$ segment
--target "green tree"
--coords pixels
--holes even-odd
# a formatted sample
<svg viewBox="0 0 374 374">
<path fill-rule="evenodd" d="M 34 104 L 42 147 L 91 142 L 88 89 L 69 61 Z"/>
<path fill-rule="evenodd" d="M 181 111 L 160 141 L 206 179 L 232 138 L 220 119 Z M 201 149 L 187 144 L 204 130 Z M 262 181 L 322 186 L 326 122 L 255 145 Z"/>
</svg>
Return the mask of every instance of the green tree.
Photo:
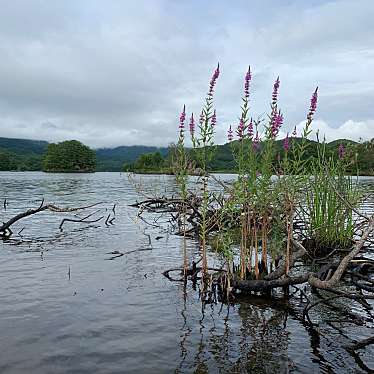
<svg viewBox="0 0 374 374">
<path fill-rule="evenodd" d="M 148 172 L 167 172 L 167 161 L 163 157 L 159 151 L 152 153 L 145 153 L 139 156 L 137 160 L 132 164 L 124 164 L 123 169 L 125 171 Z"/>
<path fill-rule="evenodd" d="M 56 144 L 49 144 L 44 159 L 43 166 L 43 170 L 47 172 L 94 172 L 96 165 L 96 156 L 95 152 L 85 145 L 75 140 L 66 141 Z"/>
<path fill-rule="evenodd" d="M 0 171 L 7 171 L 12 170 L 12 164 L 11 157 L 9 153 L 5 151 L 0 151 Z"/>
</svg>

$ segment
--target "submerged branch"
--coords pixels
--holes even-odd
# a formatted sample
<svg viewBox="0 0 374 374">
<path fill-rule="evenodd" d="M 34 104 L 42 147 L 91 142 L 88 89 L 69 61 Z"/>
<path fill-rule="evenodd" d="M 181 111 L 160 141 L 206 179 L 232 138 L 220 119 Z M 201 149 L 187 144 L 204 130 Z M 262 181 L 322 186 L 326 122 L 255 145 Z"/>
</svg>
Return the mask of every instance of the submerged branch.
<svg viewBox="0 0 374 374">
<path fill-rule="evenodd" d="M 97 203 L 85 206 L 69 208 L 65 207 L 60 207 L 53 204 L 44 204 L 44 198 L 38 208 L 29 209 L 26 211 L 18 214 L 2 224 L 0 227 L 0 237 L 9 238 L 12 234 L 11 226 L 20 220 L 29 216 L 48 210 L 52 212 L 57 212 L 62 213 L 73 212 L 86 209 L 102 204 L 102 202 Z M 60 226 L 60 228 L 62 227 L 63 221 Z M 83 219 L 79 221 L 83 221 Z M 74 220 L 69 220 L 72 221 Z"/>
</svg>

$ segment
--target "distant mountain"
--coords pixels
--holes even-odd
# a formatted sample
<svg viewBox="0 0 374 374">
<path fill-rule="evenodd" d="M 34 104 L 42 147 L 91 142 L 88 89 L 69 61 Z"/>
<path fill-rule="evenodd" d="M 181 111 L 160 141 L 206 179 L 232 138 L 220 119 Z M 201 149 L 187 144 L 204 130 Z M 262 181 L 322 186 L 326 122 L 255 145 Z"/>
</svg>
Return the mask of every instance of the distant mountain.
<svg viewBox="0 0 374 374">
<path fill-rule="evenodd" d="M 164 147 L 159 148 L 150 146 L 122 146 L 114 148 L 101 148 L 96 150 L 97 160 L 97 171 L 121 171 L 123 167 L 124 163 L 131 163 L 135 161 L 141 154 L 148 153 L 152 153 L 158 151 L 160 152 L 162 156 L 166 156 L 168 152 L 168 148 Z"/>
<path fill-rule="evenodd" d="M 48 145 L 48 141 L 32 140 L 26 139 L 6 138 L 0 137 L 0 149 L 6 150 L 9 152 L 21 155 L 31 154 L 38 155 L 42 155 L 45 151 Z"/>
</svg>

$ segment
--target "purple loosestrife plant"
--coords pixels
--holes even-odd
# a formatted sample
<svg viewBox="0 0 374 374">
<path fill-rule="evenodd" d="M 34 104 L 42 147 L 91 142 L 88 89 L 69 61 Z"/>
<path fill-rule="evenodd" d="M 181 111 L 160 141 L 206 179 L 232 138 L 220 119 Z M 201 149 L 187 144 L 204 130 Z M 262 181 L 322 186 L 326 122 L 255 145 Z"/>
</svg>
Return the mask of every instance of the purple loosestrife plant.
<svg viewBox="0 0 374 374">
<path fill-rule="evenodd" d="M 232 149 L 233 155 L 237 165 L 239 174 L 239 179 L 243 180 L 248 170 L 250 162 L 249 160 L 250 154 L 250 148 L 249 143 L 244 140 L 247 138 L 252 138 L 247 134 L 252 132 L 253 137 L 253 126 L 252 122 L 249 126 L 249 120 L 248 115 L 249 111 L 249 107 L 250 85 L 252 77 L 250 66 L 245 74 L 244 79 L 243 95 L 242 98 L 241 114 L 239 119 L 239 123 L 236 129 L 236 134 L 238 137 L 239 142 L 233 144 Z"/>
<path fill-rule="evenodd" d="M 216 111 L 215 108 L 211 119 L 211 125 L 212 127 L 216 126 L 217 122 L 217 120 Z"/>
<path fill-rule="evenodd" d="M 228 142 L 232 142 L 233 138 L 233 132 L 232 127 L 230 124 L 227 134 Z"/>
<path fill-rule="evenodd" d="M 257 152 L 259 150 L 259 146 L 260 140 L 258 131 L 256 131 L 256 135 L 253 141 L 253 144 L 252 144 L 254 152 Z"/>
<path fill-rule="evenodd" d="M 314 91 L 310 100 L 310 104 L 306 118 L 305 125 L 301 133 L 301 142 L 293 142 L 294 146 L 292 147 L 292 151 L 290 161 L 291 173 L 298 177 L 295 180 L 299 178 L 300 179 L 299 183 L 302 184 L 306 182 L 303 177 L 306 163 L 305 156 L 306 151 L 308 146 L 307 137 L 312 133 L 311 126 L 312 122 L 317 109 L 318 99 L 318 87 L 316 87 L 315 91 Z M 296 136 L 296 126 L 293 133 L 293 137 Z M 318 138 L 318 132 L 317 134 L 317 140 Z"/>
<path fill-rule="evenodd" d="M 315 113 L 317 108 L 318 94 L 318 87 L 317 87 L 314 92 L 311 99 L 310 103 L 310 107 L 309 112 L 307 117 L 308 119 L 312 119 L 312 118 Z"/>
<path fill-rule="evenodd" d="M 213 158 L 215 150 L 214 145 L 214 134 L 217 121 L 216 112 L 213 108 L 213 101 L 214 91 L 220 72 L 219 64 L 218 64 L 212 75 L 210 82 L 208 91 L 199 120 L 197 135 L 194 131 L 192 139 L 194 150 L 202 175 L 201 179 L 202 187 L 202 207 L 200 229 L 200 240 L 202 255 L 202 265 L 204 277 L 206 275 L 207 267 L 206 241 L 207 237 L 207 216 L 209 200 L 208 181 L 208 167 Z"/>
<path fill-rule="evenodd" d="M 186 109 L 184 105 L 181 113 L 179 117 L 179 137 L 176 149 L 176 159 L 174 171 L 177 184 L 179 185 L 181 196 L 184 202 L 183 217 L 183 238 L 184 236 L 183 245 L 183 260 L 184 264 L 183 266 L 184 276 L 187 277 L 187 271 L 188 263 L 187 259 L 186 240 L 186 207 L 187 191 L 188 169 L 188 159 L 184 144 L 184 135 L 186 115 Z M 190 128 L 190 133 L 194 125 L 193 114 L 192 114 L 189 126 Z"/>
<path fill-rule="evenodd" d="M 186 114 L 185 110 L 185 106 L 184 104 L 183 109 L 180 115 L 179 122 L 179 136 L 180 140 L 183 139 L 184 139 L 184 134 L 185 122 Z"/>
<path fill-rule="evenodd" d="M 194 138 L 195 128 L 194 116 L 192 112 L 190 119 L 189 125 L 189 129 L 192 140 Z"/>
<path fill-rule="evenodd" d="M 243 140 L 244 136 L 244 122 L 242 117 L 239 122 L 239 124 L 237 128 L 237 135 L 240 141 Z"/>
<path fill-rule="evenodd" d="M 247 100 L 249 97 L 249 89 L 251 78 L 252 78 L 251 75 L 250 67 L 249 67 L 245 77 L 244 92 L 244 96 Z"/>
<path fill-rule="evenodd" d="M 177 183 L 180 187 L 182 198 L 185 199 L 187 194 L 186 184 L 187 180 L 187 169 L 188 163 L 187 156 L 184 145 L 184 134 L 186 114 L 185 104 L 179 117 L 179 138 L 176 147 L 174 171 Z"/>
<path fill-rule="evenodd" d="M 202 125 L 204 123 L 205 119 L 203 110 L 202 109 L 199 119 L 199 124 Z"/>
<path fill-rule="evenodd" d="M 208 96 L 213 96 L 214 88 L 216 84 L 218 78 L 220 74 L 219 62 L 217 66 L 217 67 L 214 72 L 211 79 L 208 94 Z"/>
<path fill-rule="evenodd" d="M 287 132 L 287 134 L 283 141 L 283 148 L 286 153 L 289 151 L 290 147 L 289 135 Z"/>
<path fill-rule="evenodd" d="M 278 93 L 280 85 L 280 81 L 279 76 L 278 76 L 273 86 L 272 99 L 272 104 L 273 106 L 277 105 L 278 95 Z"/>
<path fill-rule="evenodd" d="M 345 148 L 343 144 L 340 144 L 338 148 L 338 156 L 341 161 L 344 157 L 346 152 L 345 153 Z"/>
<path fill-rule="evenodd" d="M 278 112 L 276 112 L 272 120 L 270 131 L 271 138 L 274 139 L 276 138 L 283 123 L 283 115 L 282 115 L 279 110 Z"/>
<path fill-rule="evenodd" d="M 251 140 L 252 139 L 254 134 L 253 129 L 253 121 L 251 117 L 249 124 L 248 125 L 248 138 Z"/>
</svg>

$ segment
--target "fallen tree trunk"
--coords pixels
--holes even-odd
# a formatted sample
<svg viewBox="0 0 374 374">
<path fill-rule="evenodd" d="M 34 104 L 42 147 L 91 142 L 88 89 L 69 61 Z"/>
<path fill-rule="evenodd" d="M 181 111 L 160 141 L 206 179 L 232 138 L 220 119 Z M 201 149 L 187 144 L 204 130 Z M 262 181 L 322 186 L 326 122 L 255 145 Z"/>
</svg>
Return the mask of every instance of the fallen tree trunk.
<svg viewBox="0 0 374 374">
<path fill-rule="evenodd" d="M 255 291 L 253 292 L 268 291 L 274 288 L 285 287 L 304 283 L 309 279 L 310 273 L 305 274 L 293 277 L 285 277 L 277 279 L 269 280 L 242 280 L 236 277 L 232 280 L 232 287 L 235 289 L 246 292 Z"/>
</svg>

